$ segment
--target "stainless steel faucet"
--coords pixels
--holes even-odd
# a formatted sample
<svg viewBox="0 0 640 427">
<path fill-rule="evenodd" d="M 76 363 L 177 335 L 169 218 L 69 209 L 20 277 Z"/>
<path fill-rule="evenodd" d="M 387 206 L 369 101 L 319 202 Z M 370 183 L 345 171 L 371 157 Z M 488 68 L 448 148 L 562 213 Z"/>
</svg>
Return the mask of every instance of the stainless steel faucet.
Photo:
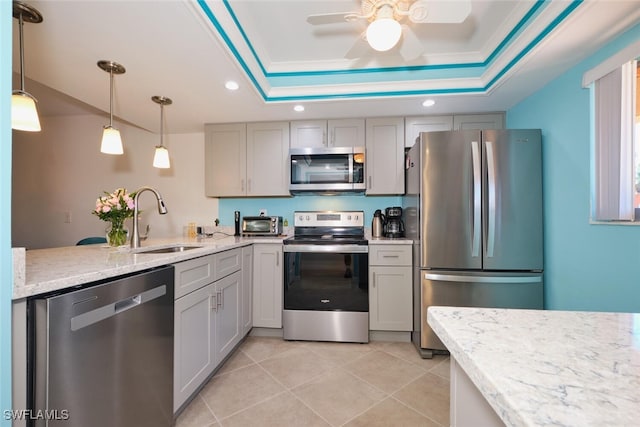
<svg viewBox="0 0 640 427">
<path fill-rule="evenodd" d="M 133 250 L 140 247 L 140 238 L 138 220 L 138 201 L 139 197 L 142 193 L 146 191 L 150 191 L 154 193 L 156 197 L 158 206 L 158 212 L 162 215 L 168 213 L 162 197 L 158 191 L 150 187 L 142 187 L 135 192 L 134 203 L 133 229 L 130 246 Z"/>
</svg>

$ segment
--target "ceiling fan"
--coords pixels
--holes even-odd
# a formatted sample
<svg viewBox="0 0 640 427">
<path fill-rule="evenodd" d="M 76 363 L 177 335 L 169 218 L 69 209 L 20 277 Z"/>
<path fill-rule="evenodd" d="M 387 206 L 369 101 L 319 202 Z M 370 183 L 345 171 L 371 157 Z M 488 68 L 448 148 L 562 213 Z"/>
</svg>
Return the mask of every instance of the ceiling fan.
<svg viewBox="0 0 640 427">
<path fill-rule="evenodd" d="M 382 52 L 387 51 L 396 46 L 402 36 L 403 40 L 398 50 L 401 56 L 406 60 L 415 59 L 423 53 L 423 48 L 420 41 L 407 23 L 401 24 L 407 17 L 410 23 L 418 24 L 427 23 L 462 23 L 471 12 L 471 0 L 362 0 L 360 11 L 341 12 L 311 15 L 307 17 L 307 22 L 313 25 L 319 25 L 366 20 L 370 23 L 366 30 L 347 53 L 345 57 L 349 59 L 357 58 L 365 54 L 369 47 Z"/>
</svg>

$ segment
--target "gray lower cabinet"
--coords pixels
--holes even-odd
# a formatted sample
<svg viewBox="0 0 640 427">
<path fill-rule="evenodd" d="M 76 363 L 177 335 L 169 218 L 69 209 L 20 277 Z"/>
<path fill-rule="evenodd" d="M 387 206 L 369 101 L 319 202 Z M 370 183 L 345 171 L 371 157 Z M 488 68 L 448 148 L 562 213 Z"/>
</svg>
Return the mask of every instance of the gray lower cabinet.
<svg viewBox="0 0 640 427">
<path fill-rule="evenodd" d="M 242 334 L 245 335 L 249 333 L 253 325 L 253 245 L 251 246 L 242 247 L 242 279 L 241 322 Z"/>
<path fill-rule="evenodd" d="M 395 244 L 369 244 L 369 276 L 370 330 L 387 331 L 413 331 L 412 279 L 412 248 L 410 244 L 405 245 Z"/>
<path fill-rule="evenodd" d="M 244 335 L 242 321 L 243 293 L 242 248 L 239 248 L 175 264 L 176 299 L 174 305 L 174 412 L 179 409 L 214 371 L 217 367 L 241 340 Z"/>
<path fill-rule="evenodd" d="M 283 292 L 283 249 L 282 244 L 277 244 L 261 243 L 253 245 L 254 268 L 253 271 L 254 276 L 253 291 L 253 327 L 278 328 L 282 328 Z"/>
</svg>

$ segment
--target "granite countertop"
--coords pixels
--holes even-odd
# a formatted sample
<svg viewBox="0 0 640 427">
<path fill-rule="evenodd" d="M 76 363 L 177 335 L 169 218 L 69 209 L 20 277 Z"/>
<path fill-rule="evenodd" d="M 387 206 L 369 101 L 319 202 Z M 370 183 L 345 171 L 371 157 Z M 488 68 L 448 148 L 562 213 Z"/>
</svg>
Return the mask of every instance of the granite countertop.
<svg viewBox="0 0 640 427">
<path fill-rule="evenodd" d="M 180 244 L 201 247 L 182 252 L 159 254 L 144 254 L 132 252 L 129 247 L 112 248 L 102 244 L 64 247 L 45 249 L 27 250 L 24 274 L 18 274 L 13 287 L 13 300 L 16 300 L 79 285 L 186 260 L 256 243 L 279 243 L 288 236 L 260 237 L 235 237 L 222 234 L 211 237 L 197 238 L 150 239 L 142 242 L 142 249 L 157 248 Z"/>
<path fill-rule="evenodd" d="M 443 307 L 429 307 L 428 322 L 459 364 L 507 426 L 637 426 L 640 421 L 640 314 L 613 313 Z"/>
</svg>

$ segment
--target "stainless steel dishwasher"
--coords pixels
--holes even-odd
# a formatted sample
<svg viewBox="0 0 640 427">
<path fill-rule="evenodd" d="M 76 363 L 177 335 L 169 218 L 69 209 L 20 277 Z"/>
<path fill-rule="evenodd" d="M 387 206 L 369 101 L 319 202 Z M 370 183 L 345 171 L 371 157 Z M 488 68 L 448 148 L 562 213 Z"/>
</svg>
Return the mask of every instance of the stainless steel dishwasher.
<svg viewBox="0 0 640 427">
<path fill-rule="evenodd" d="M 106 427 L 145 426 L 171 426 L 173 422 L 173 322 L 174 267 L 169 266 L 150 270 L 61 294 L 34 299 L 29 302 L 32 335 L 30 355 L 32 365 L 31 378 L 31 426 L 102 426 Z"/>
</svg>

